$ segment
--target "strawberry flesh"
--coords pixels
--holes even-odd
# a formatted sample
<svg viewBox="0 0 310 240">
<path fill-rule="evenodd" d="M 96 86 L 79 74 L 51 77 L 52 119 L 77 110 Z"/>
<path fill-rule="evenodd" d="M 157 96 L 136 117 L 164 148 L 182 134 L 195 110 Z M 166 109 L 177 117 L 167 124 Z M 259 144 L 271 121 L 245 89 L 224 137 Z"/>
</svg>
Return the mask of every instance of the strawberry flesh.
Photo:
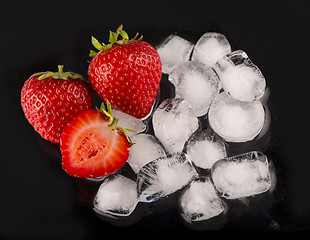
<svg viewBox="0 0 310 240">
<path fill-rule="evenodd" d="M 61 137 L 60 146 L 62 154 L 62 167 L 69 175 L 82 178 L 101 177 L 115 172 L 123 166 L 127 160 L 129 155 L 130 145 L 124 134 L 109 126 L 105 115 L 97 110 L 93 109 L 82 112 L 79 114 L 65 127 Z"/>
</svg>

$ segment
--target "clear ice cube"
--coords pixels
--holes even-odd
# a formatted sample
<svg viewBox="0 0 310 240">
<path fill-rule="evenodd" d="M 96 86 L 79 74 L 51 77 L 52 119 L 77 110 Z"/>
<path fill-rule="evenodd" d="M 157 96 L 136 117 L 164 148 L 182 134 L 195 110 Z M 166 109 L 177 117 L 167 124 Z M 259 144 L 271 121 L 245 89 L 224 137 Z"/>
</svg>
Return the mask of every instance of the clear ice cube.
<svg viewBox="0 0 310 240">
<path fill-rule="evenodd" d="M 215 162 L 227 156 L 225 144 L 222 138 L 221 138 L 210 129 L 204 129 L 206 130 L 199 131 L 193 134 L 189 140 L 186 145 L 186 153 L 194 165 L 200 168 L 205 169 L 210 169 Z"/>
<path fill-rule="evenodd" d="M 260 101 L 258 100 L 251 102 L 244 102 L 238 101 L 231 97 L 228 93 L 224 91 L 217 96 L 211 105 L 208 116 L 209 122 L 212 129 L 220 136 L 225 140 L 231 142 L 243 142 L 251 140 L 260 132 L 264 124 L 265 116 L 265 112 L 263 107 Z"/>
<path fill-rule="evenodd" d="M 131 130 L 135 132 L 127 131 L 128 136 L 132 136 L 146 130 L 146 125 L 143 121 L 132 116 L 123 112 L 113 109 L 112 114 L 113 117 L 117 117 L 119 119 L 118 124 L 120 126 L 124 128 Z"/>
<path fill-rule="evenodd" d="M 148 134 L 143 134 L 143 133 L 131 137 L 132 142 L 135 144 L 131 146 L 131 147 L 128 160 L 127 161 L 128 163 L 131 167 L 136 173 L 145 165 L 151 161 L 161 157 L 165 157 L 166 155 L 165 151 L 163 147 L 159 141 L 152 135 Z"/>
<path fill-rule="evenodd" d="M 157 48 L 157 51 L 161 59 L 162 65 L 162 72 L 168 74 L 178 65 L 187 61 L 189 61 L 190 55 L 194 46 L 194 44 L 186 40 L 179 36 L 175 35 L 171 35 L 163 41 Z"/>
<path fill-rule="evenodd" d="M 149 163 L 144 166 L 139 172 L 137 176 L 137 185 L 139 200 L 143 202 L 152 202 L 166 196 L 179 190 L 191 182 L 191 181 L 198 176 L 197 172 L 190 162 L 185 154 L 174 154 L 164 158 L 160 158 Z"/>
<path fill-rule="evenodd" d="M 258 67 L 250 60 L 245 52 L 241 50 L 237 50 L 225 56 L 217 62 L 214 68 L 218 75 L 220 79 L 221 85 L 225 91 L 227 91 L 231 96 L 237 100 L 241 101 L 250 102 L 260 98 L 264 93 L 266 86 L 266 82 L 264 77 L 262 73 Z"/>
<path fill-rule="evenodd" d="M 211 67 L 220 59 L 226 55 L 231 52 L 231 48 L 230 44 L 225 36 L 222 34 L 214 32 L 208 32 L 204 34 L 203 34 L 195 45 L 192 56 L 192 60 L 195 61 L 201 62 Z"/>
<path fill-rule="evenodd" d="M 170 98 L 163 101 L 154 112 L 152 120 L 155 135 L 160 141 L 169 153 L 173 153 L 182 152 L 185 143 L 194 132 L 198 129 L 199 125 L 198 119 L 194 114 L 188 102 L 183 99 L 177 98 Z"/>
<path fill-rule="evenodd" d="M 206 220 L 219 215 L 224 212 L 225 208 L 223 202 L 220 197 L 212 182 L 209 178 L 201 178 L 203 179 L 198 179 L 191 182 L 189 186 L 185 189 L 180 198 L 179 204 L 181 209 L 181 214 L 185 221 L 189 222 L 193 222 Z"/>
<path fill-rule="evenodd" d="M 211 173 L 213 182 L 216 188 L 221 194 L 224 198 L 231 199 L 242 198 L 258 194 L 265 192 L 269 190 L 271 186 L 271 179 L 269 166 L 267 156 L 261 152 L 254 151 L 227 158 L 222 159 L 216 162 L 212 167 Z"/>
<path fill-rule="evenodd" d="M 217 75 L 213 69 L 202 63 L 194 61 L 190 61 L 177 66 L 170 74 L 168 79 L 174 84 L 175 90 L 176 98 L 182 98 L 188 101 L 197 117 L 198 116 L 205 115 L 208 111 L 211 104 L 215 97 L 219 92 L 220 88 L 219 83 L 219 79 Z"/>
<path fill-rule="evenodd" d="M 119 174 L 114 174 L 104 179 L 103 183 L 101 184 L 95 197 L 94 204 L 94 209 L 97 213 L 102 214 L 108 214 L 118 216 L 127 216 L 131 214 L 135 208 L 138 202 L 136 182 L 130 179 Z"/>
</svg>

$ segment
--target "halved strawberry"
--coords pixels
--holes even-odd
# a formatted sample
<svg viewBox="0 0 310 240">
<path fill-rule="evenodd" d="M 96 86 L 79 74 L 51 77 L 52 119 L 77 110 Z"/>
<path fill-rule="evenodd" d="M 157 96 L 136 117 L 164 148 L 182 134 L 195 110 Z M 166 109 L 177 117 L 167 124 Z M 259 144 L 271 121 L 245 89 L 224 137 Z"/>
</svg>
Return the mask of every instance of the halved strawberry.
<svg viewBox="0 0 310 240">
<path fill-rule="evenodd" d="M 62 155 L 62 167 L 69 175 L 82 178 L 101 177 L 115 172 L 121 168 L 124 165 L 128 158 L 131 144 L 130 140 L 126 134 L 124 129 L 116 126 L 118 119 L 113 117 L 101 107 L 101 111 L 94 109 L 85 111 L 79 114 L 65 127 L 60 140 L 60 147 Z"/>
</svg>

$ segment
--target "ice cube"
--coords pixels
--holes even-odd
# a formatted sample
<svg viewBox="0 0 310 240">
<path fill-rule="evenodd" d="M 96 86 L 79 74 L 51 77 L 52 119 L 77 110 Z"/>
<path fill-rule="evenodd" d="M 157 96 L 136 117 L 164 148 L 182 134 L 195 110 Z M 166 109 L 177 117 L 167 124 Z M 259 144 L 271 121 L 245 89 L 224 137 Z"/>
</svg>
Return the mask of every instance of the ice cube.
<svg viewBox="0 0 310 240">
<path fill-rule="evenodd" d="M 193 134 L 189 140 L 186 145 L 186 152 L 189 158 L 195 166 L 205 169 L 210 169 L 215 162 L 227 156 L 225 145 L 224 141 L 216 134 L 210 129 L 204 129 L 206 130 L 199 131 Z"/>
<path fill-rule="evenodd" d="M 208 116 L 209 122 L 212 129 L 225 140 L 231 142 L 243 142 L 251 140 L 260 132 L 264 124 L 265 116 L 265 112 L 263 107 L 260 101 L 258 100 L 251 102 L 244 102 L 238 101 L 231 97 L 228 93 L 224 91 L 217 96 L 211 105 Z"/>
<path fill-rule="evenodd" d="M 174 84 L 175 90 L 176 98 L 182 98 L 188 101 L 197 117 L 198 116 L 205 115 L 208 111 L 211 104 L 215 97 L 219 92 L 220 89 L 219 84 L 219 80 L 217 75 L 213 69 L 202 63 L 193 61 L 190 61 L 177 66 L 170 74 L 168 79 Z"/>
<path fill-rule="evenodd" d="M 203 34 L 196 44 L 194 48 L 192 56 L 192 60 L 204 63 L 209 66 L 211 67 L 220 59 L 226 55 L 231 52 L 231 48 L 230 44 L 225 36 L 222 34 L 214 32 L 208 32 L 204 34 Z"/>
<path fill-rule="evenodd" d="M 220 197 L 212 182 L 209 178 L 204 178 L 202 179 L 195 180 L 190 183 L 189 187 L 185 189 L 180 198 L 180 203 L 181 213 L 182 217 L 188 222 L 203 221 L 211 218 L 217 216 L 223 212 L 225 208 L 223 202 Z"/>
<path fill-rule="evenodd" d="M 174 154 L 167 157 L 157 159 L 145 165 L 139 172 L 137 178 L 137 185 L 139 200 L 143 202 L 152 202 L 157 200 L 168 195 L 177 191 L 185 186 L 198 176 L 198 174 L 185 154 Z"/>
<path fill-rule="evenodd" d="M 145 131 L 146 127 L 146 125 L 143 121 L 132 116 L 123 112 L 113 109 L 112 114 L 113 117 L 117 117 L 119 119 L 118 124 L 120 126 L 127 129 L 133 130 L 135 132 L 127 131 L 128 136 L 132 136 L 141 132 Z"/>
<path fill-rule="evenodd" d="M 155 111 L 153 115 L 152 121 L 155 135 L 160 141 L 168 152 L 171 153 L 182 152 L 185 143 L 194 132 L 198 129 L 199 125 L 198 119 L 194 114 L 188 102 L 183 99 L 177 98 L 170 98 L 163 101 Z"/>
<path fill-rule="evenodd" d="M 221 194 L 224 198 L 230 199 L 241 198 L 262 193 L 268 190 L 271 186 L 271 180 L 267 157 L 261 152 L 254 151 L 227 158 L 222 159 L 216 162 L 212 167 L 211 173 L 214 184 L 216 188 Z"/>
<path fill-rule="evenodd" d="M 164 149 L 160 142 L 152 135 L 148 134 L 143 134 L 143 133 L 131 137 L 132 142 L 136 143 L 135 144 L 131 146 L 129 157 L 127 161 L 131 167 L 136 173 L 145 165 L 149 162 L 158 158 L 167 156 Z"/>
<path fill-rule="evenodd" d="M 138 202 L 136 183 L 132 180 L 119 174 L 114 174 L 104 179 L 103 183 L 101 184 L 95 197 L 94 204 L 95 211 L 99 213 L 105 214 L 109 214 L 117 216 L 127 216 L 131 214 L 135 208 Z"/>
<path fill-rule="evenodd" d="M 250 60 L 245 52 L 241 50 L 239 50 L 231 53 L 219 60 L 216 64 L 214 68 L 219 76 L 221 84 L 224 90 L 228 92 L 231 96 L 237 100 L 242 101 L 250 102 L 260 98 L 264 93 L 266 86 L 266 82 L 264 77 L 259 68 Z"/>
<path fill-rule="evenodd" d="M 189 61 L 190 57 L 190 55 L 194 46 L 194 44 L 176 35 L 171 35 L 163 41 L 157 48 L 157 51 L 161 59 L 162 65 L 162 72 L 168 74 L 173 70 L 173 68 L 182 63 Z"/>
</svg>

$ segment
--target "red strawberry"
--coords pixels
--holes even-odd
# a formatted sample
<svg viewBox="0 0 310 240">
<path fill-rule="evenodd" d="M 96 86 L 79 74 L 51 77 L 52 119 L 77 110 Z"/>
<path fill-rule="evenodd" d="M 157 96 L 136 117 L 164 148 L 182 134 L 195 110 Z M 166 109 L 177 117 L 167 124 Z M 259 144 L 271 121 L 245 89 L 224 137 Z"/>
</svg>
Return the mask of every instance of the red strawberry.
<svg viewBox="0 0 310 240">
<path fill-rule="evenodd" d="M 72 119 L 72 118 L 80 112 L 91 108 L 93 103 L 93 98 L 90 86 L 89 85 L 81 75 L 70 72 L 63 72 L 63 66 L 59 64 L 59 72 L 42 72 L 34 74 L 25 82 L 21 92 L 21 104 L 26 117 L 29 122 L 40 135 L 45 139 L 55 143 L 59 143 L 61 134 L 65 125 L 67 125 Z"/>
<path fill-rule="evenodd" d="M 109 106 L 110 111 L 106 112 L 102 103 L 101 111 L 94 109 L 85 111 L 79 114 L 65 127 L 61 137 L 60 147 L 62 155 L 62 167 L 69 175 L 82 178 L 101 177 L 113 173 L 122 167 L 128 159 L 131 143 L 124 129 L 116 126 L 118 119 L 116 118 L 112 118 L 111 107 Z"/>
<path fill-rule="evenodd" d="M 161 78 L 161 63 L 159 55 L 153 47 L 140 39 L 136 40 L 137 34 L 134 39 L 129 40 L 127 33 L 120 26 L 115 33 L 110 31 L 109 45 L 101 44 L 92 36 L 92 43 L 100 52 L 91 51 L 90 56 L 94 57 L 89 66 L 88 72 L 89 80 L 94 90 L 103 101 L 109 101 L 113 108 L 124 112 L 138 118 L 143 118 L 150 112 L 158 92 Z M 120 34 L 124 39 L 118 40 Z"/>
</svg>

